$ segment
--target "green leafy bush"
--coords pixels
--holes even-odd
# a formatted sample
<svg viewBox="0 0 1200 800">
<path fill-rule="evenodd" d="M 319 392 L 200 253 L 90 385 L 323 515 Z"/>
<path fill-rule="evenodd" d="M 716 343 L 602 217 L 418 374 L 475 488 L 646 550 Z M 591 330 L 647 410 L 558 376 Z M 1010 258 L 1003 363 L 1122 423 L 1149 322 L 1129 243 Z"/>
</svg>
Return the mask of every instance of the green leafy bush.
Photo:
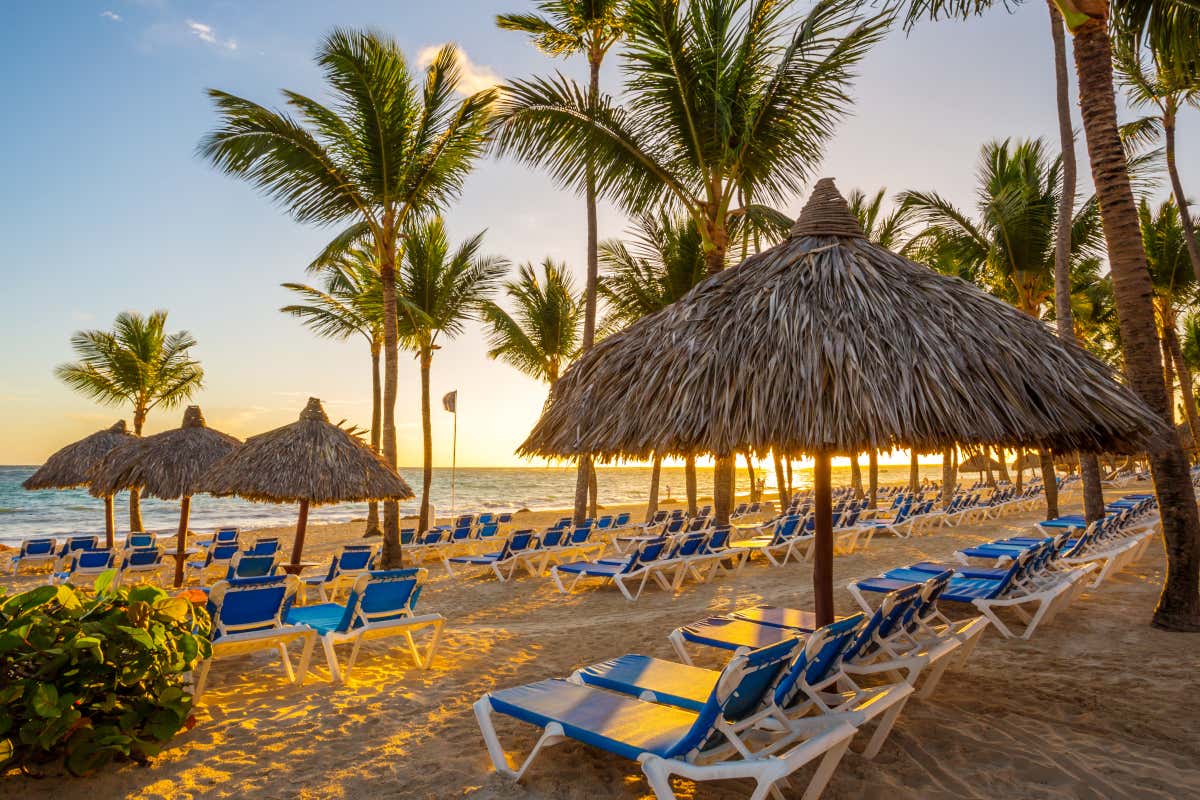
<svg viewBox="0 0 1200 800">
<path fill-rule="evenodd" d="M 211 621 L 202 606 L 149 585 L 110 589 L 111 573 L 98 579 L 94 597 L 71 585 L 43 586 L 6 598 L 0 593 L 0 771 L 16 766 L 30 772 L 60 760 L 71 774 L 86 774 L 121 756 L 143 761 L 156 754 L 167 741 L 189 724 L 192 706 L 187 673 L 210 652 Z"/>
</svg>

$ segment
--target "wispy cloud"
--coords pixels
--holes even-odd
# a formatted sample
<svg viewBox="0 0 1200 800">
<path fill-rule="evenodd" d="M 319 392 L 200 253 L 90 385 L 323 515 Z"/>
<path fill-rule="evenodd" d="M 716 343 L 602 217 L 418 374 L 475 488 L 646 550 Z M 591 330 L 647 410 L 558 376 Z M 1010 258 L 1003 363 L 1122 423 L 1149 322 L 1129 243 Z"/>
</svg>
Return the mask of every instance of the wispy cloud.
<svg viewBox="0 0 1200 800">
<path fill-rule="evenodd" d="M 119 14 L 111 10 L 106 10 L 101 12 L 100 16 L 114 22 L 121 22 L 123 17 Z"/>
<path fill-rule="evenodd" d="M 184 22 L 191 34 L 206 44 L 233 51 L 237 49 L 237 43 L 233 38 L 222 39 L 217 36 L 214 29 L 211 25 L 193 20 L 189 19 Z"/>
<path fill-rule="evenodd" d="M 464 50 L 458 48 L 459 63 L 461 78 L 458 87 L 459 93 L 468 95 L 497 86 L 503 80 L 490 67 L 477 64 L 470 59 Z M 420 50 L 417 57 L 418 64 L 423 68 L 429 66 L 435 58 L 438 52 L 444 45 L 430 45 Z"/>
</svg>

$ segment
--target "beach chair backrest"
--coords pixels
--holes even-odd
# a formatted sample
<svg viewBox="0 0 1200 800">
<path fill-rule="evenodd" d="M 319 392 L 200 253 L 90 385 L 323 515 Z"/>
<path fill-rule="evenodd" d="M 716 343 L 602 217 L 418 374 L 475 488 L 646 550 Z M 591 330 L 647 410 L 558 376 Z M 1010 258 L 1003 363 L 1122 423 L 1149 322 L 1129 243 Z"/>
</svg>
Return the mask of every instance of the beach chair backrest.
<svg viewBox="0 0 1200 800">
<path fill-rule="evenodd" d="M 783 519 L 776 527 L 772 543 L 777 544 L 782 543 L 791 538 L 796 534 L 802 518 L 795 516 L 790 516 Z"/>
<path fill-rule="evenodd" d="M 90 550 L 76 550 L 69 556 L 71 563 L 68 572 L 73 573 L 92 573 L 114 568 L 116 559 L 116 552 L 111 550 L 88 549 Z"/>
<path fill-rule="evenodd" d="M 274 575 L 277 563 L 277 555 L 265 555 L 261 556 L 253 555 L 243 552 L 237 552 L 231 560 L 227 569 L 226 581 L 239 581 L 251 578 L 260 578 Z"/>
<path fill-rule="evenodd" d="M 846 647 L 843 658 L 849 662 L 869 657 L 878 649 L 877 640 L 878 633 L 883 626 L 903 614 L 919 591 L 919 585 L 916 584 L 891 592 L 884 596 L 874 611 L 857 630 L 852 640 Z"/>
<path fill-rule="evenodd" d="M 704 545 L 708 538 L 706 532 L 690 533 L 675 545 L 668 558 L 686 558 L 694 555 L 698 553 Z"/>
<path fill-rule="evenodd" d="M 669 542 L 664 538 L 659 538 L 642 544 L 633 554 L 631 558 L 627 561 L 623 571 L 628 573 L 640 565 L 646 565 L 661 559 L 665 554 Z"/>
<path fill-rule="evenodd" d="M 844 653 L 867 618 L 860 613 L 836 621 L 815 631 L 807 637 L 802 648 L 776 685 L 774 691 L 774 703 L 781 708 L 788 708 L 806 687 L 819 686 L 837 671 Z"/>
<path fill-rule="evenodd" d="M 359 572 L 368 569 L 375 551 L 371 545 L 348 545 L 343 547 L 337 558 L 337 569 L 339 574 Z"/>
<path fill-rule="evenodd" d="M 228 563 L 239 551 L 238 543 L 234 543 L 217 545 L 213 546 L 208 552 L 206 560 L 206 565 Z"/>
<path fill-rule="evenodd" d="M 251 556 L 271 556 L 276 554 L 279 550 L 280 544 L 278 538 L 274 537 L 263 537 L 255 540 L 254 545 L 244 553 Z"/>
<path fill-rule="evenodd" d="M 711 553 L 720 551 L 726 549 L 729 545 L 731 533 L 731 526 L 718 526 L 712 529 L 705 547 L 705 552 Z"/>
<path fill-rule="evenodd" d="M 451 537 L 452 541 L 464 541 L 470 538 L 473 530 L 473 527 L 469 524 L 464 525 L 459 525 L 454 528 Z"/>
<path fill-rule="evenodd" d="M 52 555 L 55 551 L 57 541 L 53 538 L 37 538 L 35 539 L 28 539 L 23 541 L 20 548 L 18 558 L 31 557 L 42 557 Z"/>
<path fill-rule="evenodd" d="M 588 542 L 592 532 L 590 525 L 582 525 L 575 528 L 570 535 L 569 543 L 572 545 L 580 545 Z"/>
<path fill-rule="evenodd" d="M 209 595 L 208 609 L 214 624 L 214 640 L 228 634 L 264 630 L 281 627 L 284 615 L 298 591 L 299 581 L 296 576 L 284 575 L 250 579 L 233 582 L 224 580 L 216 583 L 212 588 Z"/>
<path fill-rule="evenodd" d="M 596 520 L 595 527 L 600 530 L 607 530 L 612 527 L 614 520 L 613 515 L 604 515 Z"/>
<path fill-rule="evenodd" d="M 722 671 L 690 729 L 663 754 L 665 758 L 680 757 L 692 760 L 706 750 L 724 743 L 724 738 L 717 727 L 719 721 L 737 722 L 751 715 L 765 704 L 769 694 L 801 643 L 800 639 L 787 639 L 732 658 Z"/>
<path fill-rule="evenodd" d="M 467 527 L 471 527 L 474 520 L 474 515 L 470 514 L 464 514 L 455 517 L 452 523 L 452 527 L 456 528 Z"/>
<path fill-rule="evenodd" d="M 481 524 L 477 530 L 477 538 L 482 539 L 493 538 L 499 533 L 499 523 L 495 522 L 489 522 L 484 524 Z"/>
<path fill-rule="evenodd" d="M 128 550 L 125 554 L 123 566 L 128 567 L 144 567 L 161 564 L 162 560 L 162 553 L 155 547 Z"/>
<path fill-rule="evenodd" d="M 614 523 L 614 528 L 621 528 L 629 524 L 631 520 L 631 513 L 627 512 L 618 513 Z"/>
<path fill-rule="evenodd" d="M 344 632 L 368 624 L 412 616 L 423 584 L 428 574 L 424 568 L 410 568 L 404 569 L 372 572 L 359 576 L 347 600 L 345 612 L 337 630 Z"/>
<path fill-rule="evenodd" d="M 684 530 L 687 524 L 687 520 L 682 518 L 672 518 L 667 524 L 664 530 L 667 535 L 678 533 Z"/>
<path fill-rule="evenodd" d="M 563 528 L 557 527 L 553 527 L 544 532 L 541 538 L 542 546 L 546 548 L 554 548 L 562 546 L 565 542 L 567 534 Z"/>
<path fill-rule="evenodd" d="M 506 543 L 507 549 L 509 553 L 521 552 L 529 549 L 534 544 L 535 536 L 533 530 L 522 530 L 512 533 Z"/>
<path fill-rule="evenodd" d="M 138 549 L 154 547 L 157 539 L 157 534 L 153 532 L 142 532 L 140 533 L 130 533 L 126 538 L 125 543 L 125 547 L 129 549 Z"/>
<path fill-rule="evenodd" d="M 81 535 L 77 536 L 72 536 L 66 539 L 59 554 L 64 555 L 83 550 L 93 550 L 97 549 L 98 537 L 94 535 Z"/>
<path fill-rule="evenodd" d="M 239 536 L 239 528 L 223 528 L 216 531 L 212 542 L 217 545 L 224 544 L 237 544 Z"/>
</svg>

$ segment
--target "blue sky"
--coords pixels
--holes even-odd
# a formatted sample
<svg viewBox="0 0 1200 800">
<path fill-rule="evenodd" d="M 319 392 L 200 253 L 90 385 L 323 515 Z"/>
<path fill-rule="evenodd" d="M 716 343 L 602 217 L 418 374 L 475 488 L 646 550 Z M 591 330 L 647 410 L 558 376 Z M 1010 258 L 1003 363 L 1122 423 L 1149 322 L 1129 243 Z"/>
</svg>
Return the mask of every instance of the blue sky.
<svg viewBox="0 0 1200 800">
<path fill-rule="evenodd" d="M 395 36 L 414 61 L 426 47 L 453 40 L 463 48 L 479 81 L 528 75 L 557 68 L 580 76 L 582 64 L 547 61 L 521 37 L 493 27 L 494 14 L 530 6 L 521 0 L 342 2 L 110 2 L 33 3 L 8 19 L 0 37 L 0 63 L 7 114 L 0 135 L 6 166 L 0 201 L 6 287 L 0 325 L 0 463 L 39 463 L 50 451 L 123 415 L 74 395 L 52 376 L 52 367 L 71 358 L 68 338 L 78 328 L 105 327 L 121 309 L 169 309 L 171 326 L 192 331 L 208 377 L 199 401 L 211 424 L 241 437 L 293 420 L 309 395 L 323 397 L 333 418 L 369 423 L 369 361 L 363 344 L 320 341 L 275 310 L 289 300 L 279 283 L 302 278 L 304 266 L 331 231 L 299 226 L 243 183 L 221 176 L 193 155 L 196 142 L 216 121 L 203 89 L 214 86 L 272 105 L 282 87 L 320 96 L 320 81 L 310 59 L 321 37 L 333 26 L 372 27 Z M 908 36 L 896 30 L 862 64 L 853 117 L 842 124 L 815 176 L 833 175 L 841 188 L 936 189 L 963 206 L 972 203 L 973 170 L 980 145 L 991 138 L 1045 136 L 1057 142 L 1048 23 L 1045 6 L 1035 2 L 1009 15 L 999 12 L 970 23 L 927 24 Z M 513 163 L 488 158 L 469 179 L 462 198 L 445 216 L 455 239 L 487 228 L 486 250 L 519 262 L 553 256 L 583 273 L 583 201 L 556 189 L 544 175 Z M 545 390 L 501 363 L 487 361 L 482 333 L 473 326 L 437 354 L 433 370 L 433 394 L 460 389 L 459 464 L 519 464 L 512 452 L 537 417 Z M 416 364 L 401 356 L 400 461 L 420 463 L 419 412 Z M 1200 113 L 1189 109 L 1181 120 L 1179 159 L 1185 185 L 1200 193 Z M 436 463 L 448 463 L 450 418 L 439 411 L 435 419 Z M 610 207 L 600 215 L 601 237 L 620 235 L 625 218 Z M 178 411 L 153 413 L 150 432 L 178 425 Z M 618 84 L 617 57 L 603 78 L 609 88 Z M 804 199 L 797 196 L 785 210 L 795 214 Z"/>
</svg>

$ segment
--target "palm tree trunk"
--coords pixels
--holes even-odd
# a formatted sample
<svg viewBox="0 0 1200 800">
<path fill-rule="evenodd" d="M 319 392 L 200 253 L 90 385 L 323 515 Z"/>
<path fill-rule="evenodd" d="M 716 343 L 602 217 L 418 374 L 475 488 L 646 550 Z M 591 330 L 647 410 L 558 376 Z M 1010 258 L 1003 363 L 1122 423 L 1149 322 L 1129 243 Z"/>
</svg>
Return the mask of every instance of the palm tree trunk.
<svg viewBox="0 0 1200 800">
<path fill-rule="evenodd" d="M 176 589 L 182 587 L 184 576 L 184 565 L 190 510 L 191 496 L 182 496 L 180 503 L 180 516 L 177 534 L 176 551 L 173 555 L 175 562 L 173 585 Z"/>
<path fill-rule="evenodd" d="M 778 493 L 779 507 L 781 513 L 790 506 L 790 496 L 787 489 L 783 461 L 779 453 L 775 452 L 773 455 L 774 467 Z"/>
<path fill-rule="evenodd" d="M 850 455 L 851 481 L 854 499 L 858 500 L 863 498 L 865 495 L 861 468 L 859 462 L 857 452 Z"/>
<path fill-rule="evenodd" d="M 1021 447 L 1015 451 L 1016 455 L 1016 462 L 1017 466 L 1016 471 L 1016 478 L 1015 485 L 1017 490 L 1021 490 L 1023 487 L 1023 470 L 1024 451 Z"/>
<path fill-rule="evenodd" d="M 750 502 L 758 502 L 760 498 L 757 484 L 756 475 L 750 452 L 746 450 L 743 454 L 750 483 Z"/>
<path fill-rule="evenodd" d="M 1011 479 L 1006 462 L 1006 454 L 1004 448 L 997 448 L 996 450 L 997 460 L 999 464 L 999 480 L 1007 484 L 1011 483 Z"/>
<path fill-rule="evenodd" d="M 944 508 L 949 506 L 955 494 L 956 477 L 954 468 L 952 448 L 945 448 L 942 453 L 942 504 Z"/>
<path fill-rule="evenodd" d="M 916 492 L 920 487 L 919 462 L 919 455 L 915 449 L 911 449 L 910 462 L 909 485 L 910 491 Z"/>
<path fill-rule="evenodd" d="M 432 442 L 430 386 L 432 351 L 423 348 L 419 355 L 420 372 L 423 455 L 422 489 L 420 503 L 418 531 L 426 531 L 433 522 L 430 517 L 429 497 L 432 479 Z"/>
<path fill-rule="evenodd" d="M 874 450 L 870 450 L 868 456 L 869 460 L 868 467 L 868 507 L 872 509 L 877 509 L 878 479 L 878 453 Z"/>
<path fill-rule="evenodd" d="M 1198 436 L 1198 422 L 1195 395 L 1193 390 L 1191 369 L 1183 357 L 1180 341 L 1175 328 L 1171 327 L 1166 331 L 1168 348 L 1177 371 L 1183 398 L 1183 408 L 1189 431 L 1191 435 L 1192 447 L 1194 449 L 1200 446 L 1200 436 Z"/>
<path fill-rule="evenodd" d="M 1139 222 L 1118 130 L 1110 43 L 1106 16 L 1087 20 L 1075 30 L 1074 49 L 1081 110 L 1096 191 L 1100 205 L 1129 384 L 1165 421 L 1169 408 L 1161 370 L 1157 365 L 1156 329 L 1151 284 L 1140 234 Z M 1156 626 L 1172 630 L 1200 630 L 1200 521 L 1186 457 L 1173 431 L 1161 431 L 1149 445 L 1149 459 L 1155 484 L 1168 563 L 1167 574 L 1153 620 Z"/>
<path fill-rule="evenodd" d="M 991 448 L 985 445 L 982 449 L 983 462 L 985 467 L 986 481 L 989 487 L 995 487 L 996 483 L 994 472 L 992 466 Z"/>
<path fill-rule="evenodd" d="M 653 459 L 650 485 L 646 516 L 646 521 L 649 522 L 657 512 L 661 477 L 662 456 L 656 452 Z"/>
<path fill-rule="evenodd" d="M 111 550 L 114 546 L 115 525 L 114 514 L 114 499 L 112 495 L 108 495 L 104 497 L 105 511 L 105 527 L 106 547 Z"/>
<path fill-rule="evenodd" d="M 587 272 L 585 288 L 585 307 L 582 351 L 586 352 L 594 345 L 597 302 L 598 257 L 597 186 L 594 162 L 589 154 L 586 170 L 587 261 Z M 579 459 L 574 509 L 574 523 L 581 524 L 586 515 L 590 488 L 595 479 L 590 458 Z M 601 62 L 599 58 L 589 58 L 589 87 L 588 102 L 589 108 L 595 104 L 599 95 L 599 78 Z"/>
<path fill-rule="evenodd" d="M 698 509 L 697 504 L 697 478 L 695 456 L 690 454 L 685 461 L 685 480 L 687 509 L 687 513 L 692 516 L 696 514 Z"/>
<path fill-rule="evenodd" d="M 131 532 L 140 532 L 144 530 L 140 506 L 140 490 L 137 486 L 129 490 L 128 500 Z M 148 413 L 143 403 L 139 403 L 135 410 L 133 419 L 135 436 L 141 437 L 145 421 Z"/>
<path fill-rule="evenodd" d="M 1058 497 L 1058 491 L 1053 456 L 1047 448 L 1039 449 L 1040 468 L 1043 481 L 1046 506 L 1046 519 L 1055 519 L 1059 516 Z"/>
<path fill-rule="evenodd" d="M 1163 379 L 1167 396 L 1167 421 L 1174 429 L 1175 423 L 1175 411 L 1174 406 L 1175 382 L 1174 367 L 1172 357 L 1167 340 L 1167 335 L 1165 327 L 1159 339 Z"/>
<path fill-rule="evenodd" d="M 787 488 L 789 497 L 795 494 L 793 470 L 793 463 L 791 458 L 789 455 L 785 460 L 787 483 Z"/>
<path fill-rule="evenodd" d="M 1055 261 L 1055 311 L 1058 336 L 1066 341 L 1077 342 L 1071 302 L 1070 260 L 1071 238 L 1071 224 L 1077 187 L 1077 168 L 1069 89 L 1069 73 L 1062 17 L 1053 0 L 1048 0 L 1055 69 L 1057 118 L 1059 131 L 1062 169 L 1062 187 L 1057 214 Z M 1080 464 L 1085 518 L 1089 523 L 1103 517 L 1105 512 L 1098 459 L 1093 453 L 1080 453 Z"/>
<path fill-rule="evenodd" d="M 588 491 L 589 495 L 588 504 L 588 516 L 593 519 L 597 518 L 598 508 L 598 503 L 597 496 L 598 492 L 597 477 L 597 472 L 594 462 L 589 470 L 589 482 Z"/>
<path fill-rule="evenodd" d="M 1200 245 L 1198 245 L 1192 219 L 1183 189 L 1176 162 L 1176 129 L 1175 110 L 1163 115 L 1163 126 L 1166 161 L 1173 194 L 1180 213 L 1184 236 L 1194 275 L 1200 281 Z"/>
<path fill-rule="evenodd" d="M 370 440 L 372 450 L 377 453 L 380 451 L 382 391 L 380 369 L 380 358 L 381 350 L 380 343 L 374 341 L 371 346 L 372 380 L 372 410 Z M 366 529 L 364 537 L 371 537 L 381 535 L 379 515 L 379 503 L 371 500 L 368 504 L 368 512 Z"/>
<path fill-rule="evenodd" d="M 398 391 L 398 335 L 395 287 L 396 234 L 393 220 L 390 216 L 385 220 L 382 240 L 377 245 L 380 267 L 383 314 L 383 339 L 384 373 L 382 403 L 381 451 L 385 462 L 395 470 L 397 466 L 397 442 L 395 422 L 395 409 Z M 397 501 L 386 501 L 384 505 L 382 566 L 386 569 L 401 568 L 403 560 L 399 528 L 399 506 Z"/>
<path fill-rule="evenodd" d="M 716 456 L 714 467 L 714 505 L 715 525 L 725 525 L 729 524 L 733 501 L 733 476 L 735 464 L 733 454 L 720 454 Z"/>
</svg>

